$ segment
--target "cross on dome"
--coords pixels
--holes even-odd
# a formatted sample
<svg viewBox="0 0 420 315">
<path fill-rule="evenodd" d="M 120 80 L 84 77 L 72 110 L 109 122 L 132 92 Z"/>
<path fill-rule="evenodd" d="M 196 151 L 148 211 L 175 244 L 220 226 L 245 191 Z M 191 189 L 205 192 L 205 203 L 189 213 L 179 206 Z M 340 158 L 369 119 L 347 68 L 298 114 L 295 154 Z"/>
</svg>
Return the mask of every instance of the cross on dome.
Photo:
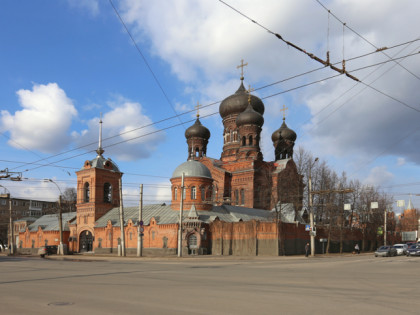
<svg viewBox="0 0 420 315">
<path fill-rule="evenodd" d="M 288 109 L 283 103 L 283 108 L 279 110 L 281 111 L 279 112 L 284 112 L 282 114 L 283 116 L 283 120 L 285 120 L 286 114 L 286 110 L 288 110 Z"/>
<path fill-rule="evenodd" d="M 195 107 L 197 111 L 196 117 L 199 118 L 200 114 L 199 116 L 199 108 L 203 106 L 199 104 L 199 101 L 197 101 L 197 105 Z"/>
<path fill-rule="evenodd" d="M 239 79 L 244 80 L 244 73 L 243 69 L 244 70 L 243 68 L 249 64 L 247 63 L 244 64 L 244 60 L 242 58 L 241 60 L 241 65 L 239 65 L 236 67 L 237 69 L 241 68 L 241 78 Z"/>
</svg>

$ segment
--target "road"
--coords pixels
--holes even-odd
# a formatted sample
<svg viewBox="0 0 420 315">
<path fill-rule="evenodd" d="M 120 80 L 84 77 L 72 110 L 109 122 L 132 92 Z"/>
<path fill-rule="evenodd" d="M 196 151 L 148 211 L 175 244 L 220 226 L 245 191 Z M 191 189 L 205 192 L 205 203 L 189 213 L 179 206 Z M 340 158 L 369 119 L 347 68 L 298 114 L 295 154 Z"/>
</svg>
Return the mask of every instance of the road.
<svg viewBox="0 0 420 315">
<path fill-rule="evenodd" d="M 327 258 L 306 258 L 301 256 L 285 257 L 253 257 L 249 258 L 233 257 L 165 258 L 111 258 L 66 256 L 66 260 L 31 257 L 14 257 L 0 256 L 1 275 L 0 280 L 0 304 L 1 314 L 310 314 L 418 314 L 420 307 L 420 257 L 408 257 L 376 258 L 371 254 L 335 256 Z"/>
</svg>

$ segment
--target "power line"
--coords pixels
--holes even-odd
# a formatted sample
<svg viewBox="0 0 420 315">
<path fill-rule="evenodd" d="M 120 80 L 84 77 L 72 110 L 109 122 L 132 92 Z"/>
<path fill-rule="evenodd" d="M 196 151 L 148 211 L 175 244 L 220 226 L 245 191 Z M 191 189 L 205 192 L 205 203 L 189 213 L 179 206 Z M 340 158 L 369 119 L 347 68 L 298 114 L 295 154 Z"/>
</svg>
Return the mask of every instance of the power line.
<svg viewBox="0 0 420 315">
<path fill-rule="evenodd" d="M 135 128 L 103 139 L 103 141 L 106 141 L 116 137 L 145 128 L 158 124 L 195 111 L 196 110 L 192 109 L 184 112 L 175 116 L 171 116 L 152 123 Z M 22 167 L 26 165 L 34 165 L 38 162 L 50 159 L 54 157 L 69 153 L 92 145 L 97 143 L 96 142 L 92 142 L 73 149 L 68 150 L 33 162 L 25 163 L 21 166 L 15 167 L 15 169 Z M 260 90 L 277 84 L 282 83 L 287 81 L 325 68 L 326 67 L 320 67 L 300 74 L 291 76 L 282 80 L 271 83 L 255 89 Z M 291 91 L 303 87 L 324 81 L 334 77 L 339 76 L 338 75 L 327 78 L 310 83 L 309 84 L 290 89 L 273 95 L 261 98 L 263 99 L 271 97 Z M 391 49 L 403 45 L 409 44 L 420 39 L 417 39 L 410 41 L 393 46 L 387 49 Z M 221 102 L 222 101 L 217 101 L 200 107 L 204 108 L 212 106 Z M 365 56 L 369 54 L 358 56 L 351 58 L 351 60 L 357 59 Z M 372 52 L 368 54 L 376 53 L 377 52 Z M 360 69 L 358 69 L 351 71 L 356 71 Z M 338 64 L 339 62 L 332 64 Z"/>
<path fill-rule="evenodd" d="M 312 59 L 322 64 L 326 67 L 330 67 L 333 70 L 342 74 L 344 74 L 348 77 L 356 81 L 360 80 L 349 73 L 345 69 L 345 62 L 343 57 L 342 68 L 343 69 L 339 69 L 329 62 L 329 60 L 325 61 L 318 57 L 312 53 L 310 53 L 289 41 L 285 40 L 281 35 L 272 31 L 266 27 L 249 17 L 237 9 L 223 1 L 219 0 L 219 1 L 253 23 L 257 25 L 276 37 L 288 45 L 305 54 Z"/>
<path fill-rule="evenodd" d="M 124 27 L 135 47 L 152 75 L 156 83 L 163 94 L 166 100 L 171 107 L 174 112 L 176 116 L 179 120 L 181 124 L 185 128 L 184 124 L 180 118 L 166 93 L 154 72 L 153 71 L 147 60 L 143 54 L 140 49 L 126 25 L 112 1 L 113 0 L 109 0 L 110 3 L 114 11 L 118 17 L 121 23 Z"/>
<path fill-rule="evenodd" d="M 383 48 L 380 48 L 375 45 L 360 34 L 347 25 L 347 23 L 345 23 L 342 21 L 318 0 L 314 0 L 319 4 L 330 14 L 345 27 L 361 38 L 366 42 L 379 51 L 383 54 L 390 59 L 391 59 L 391 57 L 385 53 Z M 408 72 L 415 77 L 420 80 L 420 77 L 413 73 L 409 70 L 396 61 L 395 60 L 396 64 L 397 64 Z"/>
</svg>

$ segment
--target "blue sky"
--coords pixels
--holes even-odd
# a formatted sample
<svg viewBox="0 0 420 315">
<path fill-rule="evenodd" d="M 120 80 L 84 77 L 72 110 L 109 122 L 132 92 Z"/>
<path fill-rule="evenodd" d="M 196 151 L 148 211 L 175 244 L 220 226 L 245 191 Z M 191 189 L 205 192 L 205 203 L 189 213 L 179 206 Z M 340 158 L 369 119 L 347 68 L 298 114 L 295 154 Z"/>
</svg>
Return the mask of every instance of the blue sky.
<svg viewBox="0 0 420 315">
<path fill-rule="evenodd" d="M 245 69 L 245 84 L 257 89 L 254 94 L 263 99 L 265 107 L 262 147 L 265 160 L 274 160 L 271 133 L 281 125 L 283 104 L 288 108 L 286 122 L 298 135 L 296 147 L 300 145 L 325 161 L 340 174 L 344 170 L 350 178 L 357 178 L 367 184 L 381 185 L 385 191 L 395 192 L 395 199 L 405 199 L 419 192 L 420 133 L 418 129 L 420 65 L 418 54 L 391 62 L 351 73 L 377 90 L 343 76 L 326 79 L 338 73 L 327 68 L 270 86 L 265 86 L 317 68 L 321 65 L 248 20 L 221 2 L 213 0 L 151 1 L 112 1 L 136 43 L 132 41 L 109 1 L 7 1 L 3 1 L 0 13 L 0 111 L 0 168 L 23 173 L 26 180 L 19 182 L 1 181 L 15 197 L 56 200 L 58 190 L 51 184 L 41 182 L 43 178 L 52 178 L 63 189 L 76 186 L 76 172 L 86 160 L 94 158 L 97 145 L 99 115 L 103 115 L 104 156 L 112 158 L 124 173 L 124 203 L 133 205 L 138 199 L 139 184 L 145 184 L 145 202 L 163 202 L 169 199 L 170 178 L 174 169 L 188 158 L 184 133 L 195 117 L 193 110 L 196 104 L 211 105 L 200 110 L 201 122 L 212 131 L 207 155 L 219 159 L 222 148 L 222 126 L 220 117 L 217 113 L 220 101 L 236 91 L 240 83 L 240 71 L 236 68 L 243 58 L 248 65 Z M 330 14 L 329 23 L 327 11 L 315 0 L 284 1 L 232 1 L 227 3 L 285 39 L 324 59 L 327 49 L 335 62 L 359 56 L 373 52 L 379 47 L 390 47 L 418 39 L 420 3 L 409 1 L 320 1 L 339 19 L 347 23 L 343 37 L 343 26 Z M 348 71 L 389 60 L 381 52 L 346 62 Z M 420 51 L 420 40 L 385 51 L 389 56 L 402 57 Z M 420 205 L 420 197 L 413 196 L 414 206 Z M 315 81 L 320 82 L 300 89 L 295 88 Z"/>
</svg>

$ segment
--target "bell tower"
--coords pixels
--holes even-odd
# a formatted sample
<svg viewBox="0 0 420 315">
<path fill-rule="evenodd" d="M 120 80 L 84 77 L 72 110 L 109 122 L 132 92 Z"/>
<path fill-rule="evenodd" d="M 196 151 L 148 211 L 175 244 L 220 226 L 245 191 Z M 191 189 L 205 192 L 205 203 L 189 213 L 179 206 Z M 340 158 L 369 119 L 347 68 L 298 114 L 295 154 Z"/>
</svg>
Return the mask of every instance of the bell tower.
<svg viewBox="0 0 420 315">
<path fill-rule="evenodd" d="M 77 211 L 77 234 L 78 238 L 83 231 L 83 235 L 90 233 L 94 236 L 94 225 L 97 219 L 113 208 L 119 206 L 120 202 L 119 192 L 120 186 L 120 181 L 122 174 L 115 163 L 110 158 L 106 159 L 103 156 L 104 151 L 102 147 L 102 116 L 99 122 L 100 126 L 99 131 L 99 143 L 96 151 L 97 155 L 93 160 L 86 160 L 82 168 L 76 172 L 77 176 L 77 201 L 76 205 Z"/>
</svg>

